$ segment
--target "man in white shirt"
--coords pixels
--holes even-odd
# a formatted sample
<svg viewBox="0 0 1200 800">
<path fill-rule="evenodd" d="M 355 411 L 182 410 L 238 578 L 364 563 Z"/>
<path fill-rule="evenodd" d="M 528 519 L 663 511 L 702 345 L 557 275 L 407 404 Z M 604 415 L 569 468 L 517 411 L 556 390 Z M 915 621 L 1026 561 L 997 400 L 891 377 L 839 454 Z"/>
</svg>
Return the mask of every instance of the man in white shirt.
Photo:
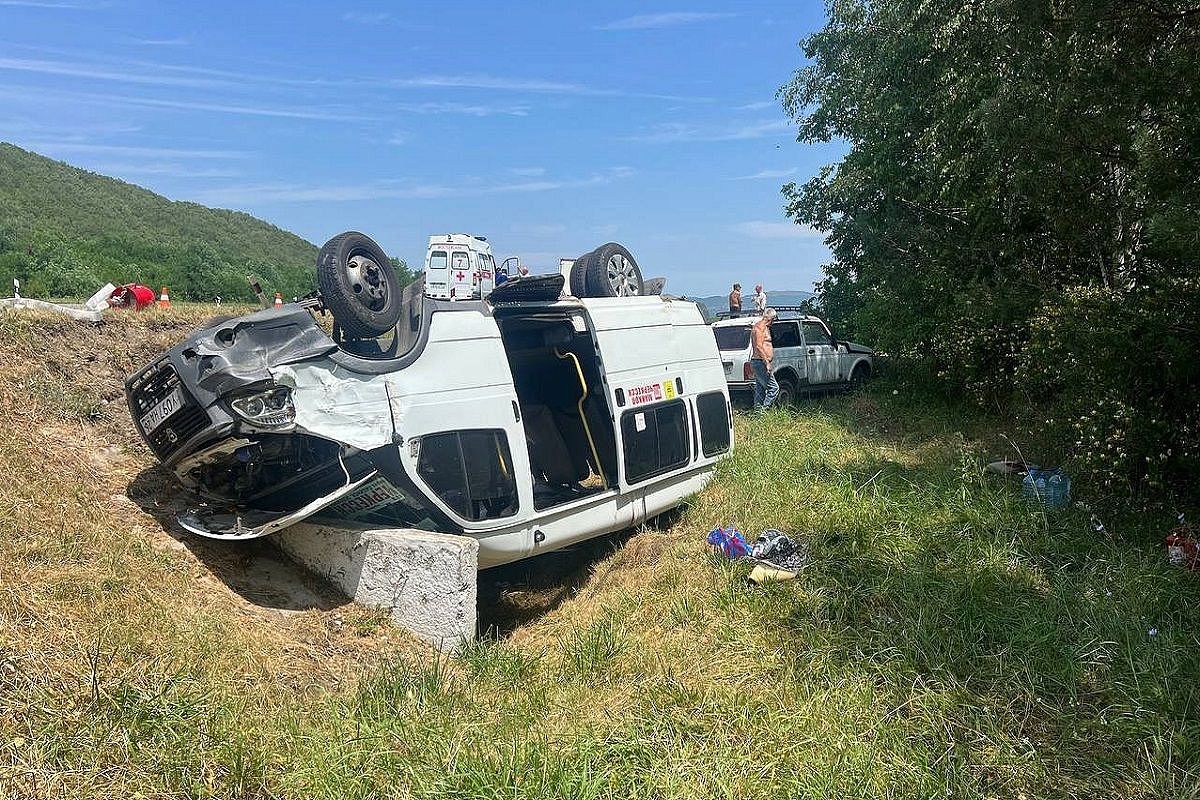
<svg viewBox="0 0 1200 800">
<path fill-rule="evenodd" d="M 753 297 L 753 301 L 756 311 L 760 314 L 764 312 L 767 307 L 767 297 L 763 290 L 763 286 L 759 284 L 755 286 L 755 293 Z"/>
</svg>

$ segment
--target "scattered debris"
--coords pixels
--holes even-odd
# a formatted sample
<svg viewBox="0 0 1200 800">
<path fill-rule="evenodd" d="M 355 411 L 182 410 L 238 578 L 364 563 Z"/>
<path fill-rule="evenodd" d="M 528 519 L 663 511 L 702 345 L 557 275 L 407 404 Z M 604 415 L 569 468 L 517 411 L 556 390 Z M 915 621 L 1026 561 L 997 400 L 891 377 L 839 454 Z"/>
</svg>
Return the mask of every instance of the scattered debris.
<svg viewBox="0 0 1200 800">
<path fill-rule="evenodd" d="M 77 320 L 88 322 L 99 322 L 102 318 L 102 311 L 91 308 L 85 305 L 52 303 L 47 301 L 20 297 L 20 282 L 14 278 L 14 296 L 10 298 L 0 298 L 0 309 L 32 309 L 48 311 L 63 314 Z"/>
<path fill-rule="evenodd" d="M 767 529 L 762 532 L 752 547 L 750 557 L 767 566 L 794 573 L 807 564 L 808 560 L 807 548 L 802 544 L 795 541 L 777 529 Z"/>
<path fill-rule="evenodd" d="M 1200 545 L 1197 541 L 1189 525 L 1186 521 L 1183 513 L 1180 513 L 1177 518 L 1179 523 L 1167 536 L 1165 542 L 1170 563 L 1179 566 L 1183 566 L 1191 570 L 1200 569 Z"/>
<path fill-rule="evenodd" d="M 750 581 L 759 584 L 792 580 L 796 578 L 798 573 L 781 569 L 764 564 L 758 564 L 753 568 L 748 577 Z"/>
<path fill-rule="evenodd" d="M 761 533 L 751 548 L 744 536 L 735 526 L 712 528 L 706 539 L 709 544 L 730 559 L 756 562 L 748 577 L 750 581 L 761 584 L 795 579 L 799 571 L 808 563 L 809 557 L 806 547 L 776 529 L 767 529 Z"/>
<path fill-rule="evenodd" d="M 988 463 L 985 468 L 990 473 L 1003 475 L 1024 475 L 1028 470 L 1028 466 L 1022 461 L 1005 459 Z"/>
<path fill-rule="evenodd" d="M 154 303 L 155 297 L 153 290 L 149 287 L 141 284 L 131 283 L 112 289 L 107 301 L 109 307 L 120 309 L 130 309 L 140 311 Z"/>
<path fill-rule="evenodd" d="M 1042 468 L 1029 464 L 1023 480 L 1022 495 L 1028 500 L 1035 501 L 1048 508 L 1062 508 L 1069 504 L 1071 485 L 1069 477 L 1061 468 Z"/>
<path fill-rule="evenodd" d="M 730 559 L 744 558 L 749 555 L 751 549 L 743 534 L 734 526 L 716 527 L 709 532 L 706 541 Z"/>
<path fill-rule="evenodd" d="M 84 307 L 95 311 L 99 311 L 108 307 L 108 300 L 116 287 L 111 283 L 106 283 L 103 287 L 93 294 L 88 300 L 84 302 Z"/>
</svg>

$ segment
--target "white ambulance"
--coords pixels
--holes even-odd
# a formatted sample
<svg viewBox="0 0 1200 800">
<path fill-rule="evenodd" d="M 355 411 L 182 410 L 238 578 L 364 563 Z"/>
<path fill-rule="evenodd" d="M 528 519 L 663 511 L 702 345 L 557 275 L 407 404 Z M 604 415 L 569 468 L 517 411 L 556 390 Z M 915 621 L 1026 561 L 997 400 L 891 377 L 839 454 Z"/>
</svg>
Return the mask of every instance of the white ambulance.
<svg viewBox="0 0 1200 800">
<path fill-rule="evenodd" d="M 425 290 L 427 295 L 434 298 L 452 300 L 479 299 L 488 295 L 495 286 L 496 267 L 490 246 L 485 237 L 456 233 L 431 236 L 428 243 L 425 265 Z"/>
</svg>

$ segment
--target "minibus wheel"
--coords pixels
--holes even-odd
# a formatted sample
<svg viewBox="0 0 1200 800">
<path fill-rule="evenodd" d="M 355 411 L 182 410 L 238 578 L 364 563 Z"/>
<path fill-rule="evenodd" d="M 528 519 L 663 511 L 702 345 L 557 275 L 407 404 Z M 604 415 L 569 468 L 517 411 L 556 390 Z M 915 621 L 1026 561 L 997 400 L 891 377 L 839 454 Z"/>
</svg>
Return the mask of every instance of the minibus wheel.
<svg viewBox="0 0 1200 800">
<path fill-rule="evenodd" d="M 401 312 L 401 290 L 390 261 L 383 249 L 365 234 L 349 231 L 330 239 L 322 248 L 317 259 L 317 278 L 323 304 L 328 308 L 346 336 L 350 338 L 375 338 L 395 328 Z"/>
<path fill-rule="evenodd" d="M 587 287 L 589 295 L 595 297 L 616 297 L 639 296 L 643 293 L 643 280 L 641 272 L 631 253 L 623 246 L 617 243 L 608 243 L 596 249 L 591 255 L 587 271 Z"/>
</svg>

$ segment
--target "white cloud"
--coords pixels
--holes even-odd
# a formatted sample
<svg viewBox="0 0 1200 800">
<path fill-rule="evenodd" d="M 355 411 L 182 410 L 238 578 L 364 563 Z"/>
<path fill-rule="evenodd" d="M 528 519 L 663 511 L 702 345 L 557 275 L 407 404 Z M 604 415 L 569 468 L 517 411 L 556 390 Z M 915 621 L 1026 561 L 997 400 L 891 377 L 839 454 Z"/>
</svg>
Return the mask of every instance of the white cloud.
<svg viewBox="0 0 1200 800">
<path fill-rule="evenodd" d="M 176 163 L 164 162 L 151 162 L 146 164 L 124 163 L 105 163 L 89 165 L 89 169 L 99 173 L 118 177 L 135 176 L 152 176 L 209 179 L 240 177 L 241 173 L 235 170 L 215 168 L 198 168 Z"/>
<path fill-rule="evenodd" d="M 66 102 L 97 104 L 107 106 L 119 105 L 186 110 L 291 119 L 302 119 L 339 122 L 366 121 L 372 119 L 358 114 L 326 108 L 284 108 L 261 105 L 244 105 L 215 102 L 177 100 L 94 93 L 50 92 L 29 87 L 15 88 L 0 87 L 0 96 L 34 101 L 45 100 L 50 97 Z"/>
<path fill-rule="evenodd" d="M 216 188 L 194 194 L 191 199 L 210 205 L 249 205 L 259 203 L 355 202 L 394 199 L 433 199 L 451 197 L 481 196 L 520 193 L 531 193 L 605 185 L 630 176 L 634 171 L 627 167 L 614 167 L 584 178 L 566 179 L 549 179 L 516 183 L 500 182 L 488 183 L 469 181 L 455 185 L 444 183 L 431 184 L 399 183 L 395 181 L 327 186 L 307 186 L 295 184 L 272 183 Z"/>
<path fill-rule="evenodd" d="M 539 79 L 512 78 L 479 74 L 467 75 L 427 75 L 391 79 L 386 83 L 399 88 L 464 88 L 537 93 L 573 94 L 589 94 L 595 91 L 579 84 Z"/>
<path fill-rule="evenodd" d="M 0 6 L 10 6 L 72 10 L 98 10 L 106 7 L 110 4 L 106 2 L 71 2 L 67 0 L 60 2 L 53 0 L 0 0 Z"/>
<path fill-rule="evenodd" d="M 749 103 L 735 107 L 738 110 L 763 110 L 776 107 L 779 105 L 778 101 L 772 100 L 762 101 Z"/>
<path fill-rule="evenodd" d="M 221 82 L 206 78 L 194 78 L 165 75 L 158 71 L 132 72 L 116 70 L 106 67 L 84 64 L 34 59 L 10 58 L 0 58 L 0 70 L 17 71 L 116 82 L 168 86 L 203 88 L 218 86 Z"/>
<path fill-rule="evenodd" d="M 755 220 L 736 224 L 731 228 L 736 232 L 748 237 L 758 239 L 805 239 L 820 241 L 824 239 L 823 234 L 809 226 L 786 221 L 777 221 Z"/>
<path fill-rule="evenodd" d="M 127 157 L 141 157 L 167 159 L 237 159 L 248 158 L 251 154 L 243 151 L 221 150 L 165 148 L 134 146 L 108 145 L 74 142 L 35 142 L 23 146 L 29 149 L 40 152 L 53 153 L 112 155 Z"/>
<path fill-rule="evenodd" d="M 477 89 L 544 94 L 608 97 L 623 97 L 653 99 L 676 102 L 703 103 L 712 102 L 712 97 L 685 97 L 676 95 L 596 88 L 577 83 L 535 78 L 519 78 L 481 74 L 461 74 L 457 75 L 421 75 L 383 80 L 383 85 L 394 88 L 424 88 Z"/>
<path fill-rule="evenodd" d="M 425 115 L 440 114 L 456 114 L 479 117 L 496 116 L 527 116 L 530 109 L 528 105 L 500 105 L 468 104 L 453 102 L 424 102 L 422 103 L 403 103 L 391 104 L 391 108 L 402 112 Z"/>
<path fill-rule="evenodd" d="M 508 170 L 511 173 L 518 176 L 529 177 L 535 177 L 543 175 L 546 171 L 544 167 L 515 167 Z"/>
<path fill-rule="evenodd" d="M 354 11 L 348 11 L 343 14 L 341 18 L 345 21 L 360 24 L 380 24 L 385 22 L 392 17 L 391 12 L 376 12 Z"/>
<path fill-rule="evenodd" d="M 651 14 L 636 15 L 620 19 L 598 26 L 598 30 L 639 30 L 665 28 L 733 17 L 734 13 L 696 12 L 667 12 Z"/>
<path fill-rule="evenodd" d="M 150 46 L 187 46 L 190 40 L 180 37 L 178 38 L 150 39 L 135 39 L 134 43 L 139 45 Z"/>
<path fill-rule="evenodd" d="M 254 106 L 188 101 L 182 101 L 116 96 L 109 96 L 108 99 L 133 105 L 184 110 L 195 110 L 242 115 L 344 122 L 355 121 L 366 121 L 368 117 L 334 111 L 298 108 L 279 108 L 267 106 Z"/>
<path fill-rule="evenodd" d="M 685 123 L 664 123 L 654 126 L 647 132 L 625 138 L 632 141 L 655 142 L 670 142 L 693 141 L 705 142 L 741 140 L 763 138 L 791 131 L 793 127 L 791 123 L 781 120 L 770 120 L 722 128 L 706 127 Z"/>
<path fill-rule="evenodd" d="M 409 140 L 409 134 L 404 131 L 395 131 L 387 141 L 388 144 L 398 146 L 406 145 Z"/>
<path fill-rule="evenodd" d="M 752 174 L 734 177 L 733 180 L 777 179 L 791 176 L 797 173 L 797 168 L 775 170 L 765 169 Z"/>
</svg>

